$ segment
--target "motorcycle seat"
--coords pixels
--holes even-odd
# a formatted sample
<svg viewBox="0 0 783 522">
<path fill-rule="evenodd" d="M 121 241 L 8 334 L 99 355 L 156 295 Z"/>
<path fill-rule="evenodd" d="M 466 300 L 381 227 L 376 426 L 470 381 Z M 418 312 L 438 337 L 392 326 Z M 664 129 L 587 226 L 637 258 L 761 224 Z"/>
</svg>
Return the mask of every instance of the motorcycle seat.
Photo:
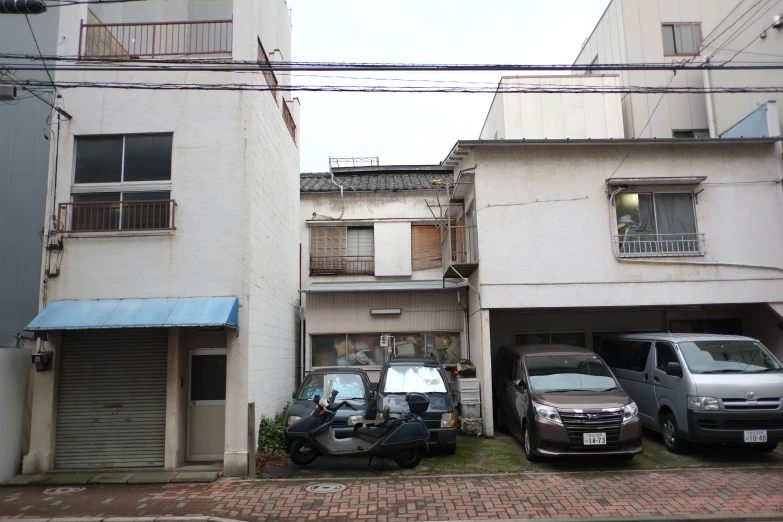
<svg viewBox="0 0 783 522">
<path fill-rule="evenodd" d="M 358 425 L 354 428 L 354 432 L 357 437 L 367 442 L 374 443 L 393 429 L 394 425 L 393 423 L 385 423 L 377 424 L 374 423 L 370 426 Z"/>
</svg>

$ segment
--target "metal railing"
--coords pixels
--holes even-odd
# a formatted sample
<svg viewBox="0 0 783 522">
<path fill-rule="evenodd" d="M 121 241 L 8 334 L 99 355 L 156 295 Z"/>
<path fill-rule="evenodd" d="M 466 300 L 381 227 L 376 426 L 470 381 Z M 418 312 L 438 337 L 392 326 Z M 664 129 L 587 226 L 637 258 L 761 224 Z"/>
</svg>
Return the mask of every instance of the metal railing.
<svg viewBox="0 0 783 522">
<path fill-rule="evenodd" d="M 477 227 L 464 225 L 451 225 L 442 237 L 442 259 L 444 267 L 450 264 L 478 264 L 478 248 Z"/>
<path fill-rule="evenodd" d="M 77 233 L 132 231 L 158 231 L 175 230 L 175 218 L 176 202 L 172 200 L 151 200 L 149 201 L 116 201 L 94 202 L 68 202 L 59 204 L 58 223 L 57 233 Z"/>
<path fill-rule="evenodd" d="M 233 26 L 232 20 L 185 21 L 175 22 L 129 23 L 86 23 L 82 20 L 80 26 L 79 57 L 84 58 L 133 58 L 180 55 L 232 54 Z"/>
<path fill-rule="evenodd" d="M 310 275 L 375 275 L 375 268 L 374 257 L 370 256 L 322 256 L 322 257 L 310 257 Z"/>
<path fill-rule="evenodd" d="M 665 257 L 688 256 L 700 256 L 706 254 L 704 234 L 694 233 L 686 233 L 682 234 L 628 234 L 614 236 L 620 257 Z"/>
<path fill-rule="evenodd" d="M 283 119 L 285 123 L 294 142 L 296 142 L 296 132 L 297 128 L 292 115 L 284 99 L 282 107 L 282 111 Z"/>
</svg>

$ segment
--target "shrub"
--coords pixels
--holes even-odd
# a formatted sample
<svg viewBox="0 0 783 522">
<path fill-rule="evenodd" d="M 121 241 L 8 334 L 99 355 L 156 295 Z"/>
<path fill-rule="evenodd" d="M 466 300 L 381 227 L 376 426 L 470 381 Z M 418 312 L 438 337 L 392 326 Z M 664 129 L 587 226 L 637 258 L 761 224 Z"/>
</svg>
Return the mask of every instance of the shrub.
<svg viewBox="0 0 783 522">
<path fill-rule="evenodd" d="M 280 451 L 284 451 L 286 446 L 285 435 L 285 417 L 288 407 L 287 403 L 283 409 L 272 416 L 262 416 L 259 427 L 258 444 L 258 448 L 260 452 Z"/>
</svg>

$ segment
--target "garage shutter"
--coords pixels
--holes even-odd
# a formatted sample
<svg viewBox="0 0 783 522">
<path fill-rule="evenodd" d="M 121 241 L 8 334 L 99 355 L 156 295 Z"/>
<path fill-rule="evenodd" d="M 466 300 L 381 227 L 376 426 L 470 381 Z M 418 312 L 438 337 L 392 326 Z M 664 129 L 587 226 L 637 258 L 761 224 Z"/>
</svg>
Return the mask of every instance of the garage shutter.
<svg viewBox="0 0 783 522">
<path fill-rule="evenodd" d="M 64 332 L 62 349 L 59 354 L 60 366 L 55 459 L 56 467 L 63 469 L 104 467 L 162 467 L 164 459 L 167 365 L 167 332 L 163 329 L 150 330 L 121 330 Z"/>
</svg>

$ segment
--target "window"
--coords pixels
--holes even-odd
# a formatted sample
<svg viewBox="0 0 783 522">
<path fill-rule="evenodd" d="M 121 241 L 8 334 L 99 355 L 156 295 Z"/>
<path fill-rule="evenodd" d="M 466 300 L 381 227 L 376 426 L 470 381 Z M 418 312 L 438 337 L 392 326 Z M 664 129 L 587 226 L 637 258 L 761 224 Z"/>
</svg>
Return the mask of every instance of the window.
<svg viewBox="0 0 783 522">
<path fill-rule="evenodd" d="M 664 372 L 666 371 L 669 362 L 679 362 L 675 352 L 673 346 L 667 343 L 658 342 L 656 345 L 656 368 Z"/>
<path fill-rule="evenodd" d="M 442 254 L 440 234 L 440 229 L 436 226 L 411 226 L 411 233 L 412 268 L 414 271 L 441 267 L 442 263 Z"/>
<path fill-rule="evenodd" d="M 767 349 L 756 341 L 747 341 L 720 340 L 716 341 L 689 341 L 679 343 L 679 347 L 691 373 L 760 373 L 781 370 L 781 365 Z"/>
<path fill-rule="evenodd" d="M 381 333 L 362 334 L 313 335 L 311 339 L 312 343 L 312 367 L 363 366 L 382 366 L 385 359 L 385 349 L 380 346 Z M 425 332 L 423 333 L 392 333 L 398 356 L 434 356 L 442 365 L 454 365 L 462 358 L 460 332 Z"/>
<path fill-rule="evenodd" d="M 702 242 L 697 231 L 692 192 L 670 193 L 620 193 L 616 199 L 616 210 L 618 233 L 617 238 L 621 257 L 634 257 L 680 255 L 702 255 Z"/>
<path fill-rule="evenodd" d="M 60 231 L 75 231 L 94 232 L 124 230 L 173 230 L 173 202 L 170 197 L 171 180 L 172 134 L 77 137 L 74 181 L 72 188 L 72 203 L 60 205 Z"/>
<path fill-rule="evenodd" d="M 691 138 L 710 138 L 709 129 L 695 129 L 693 130 L 673 130 L 672 133 L 674 138 L 680 138 L 684 139 Z"/>
<path fill-rule="evenodd" d="M 590 68 L 587 69 L 586 73 L 589 75 L 596 75 L 601 74 L 601 71 L 597 68 L 593 68 L 596 66 L 600 65 L 600 63 L 598 55 L 596 55 L 590 64 Z"/>
<path fill-rule="evenodd" d="M 699 23 L 676 23 L 672 24 L 662 24 L 662 31 L 664 55 L 697 55 L 701 43 L 701 31 Z"/>
<path fill-rule="evenodd" d="M 586 345 L 584 332 L 554 332 L 552 333 L 525 333 L 515 334 L 515 344 L 519 346 L 525 345 L 542 344 L 552 344 L 565 345 L 579 347 L 585 347 Z"/>
<path fill-rule="evenodd" d="M 651 347 L 651 341 L 638 341 L 614 339 L 605 339 L 601 344 L 599 354 L 610 367 L 629 371 L 642 372 L 645 370 Z"/>
<path fill-rule="evenodd" d="M 310 275 L 374 275 L 375 271 L 374 262 L 374 229 L 370 227 L 349 227 L 313 226 L 310 230 Z"/>
<path fill-rule="evenodd" d="M 525 356 L 525 362 L 530 380 L 530 385 L 533 390 L 540 393 L 549 393 L 566 392 L 575 390 L 588 391 L 609 391 L 617 388 L 617 383 L 604 363 L 595 355 L 550 356 L 546 355 Z"/>
</svg>

